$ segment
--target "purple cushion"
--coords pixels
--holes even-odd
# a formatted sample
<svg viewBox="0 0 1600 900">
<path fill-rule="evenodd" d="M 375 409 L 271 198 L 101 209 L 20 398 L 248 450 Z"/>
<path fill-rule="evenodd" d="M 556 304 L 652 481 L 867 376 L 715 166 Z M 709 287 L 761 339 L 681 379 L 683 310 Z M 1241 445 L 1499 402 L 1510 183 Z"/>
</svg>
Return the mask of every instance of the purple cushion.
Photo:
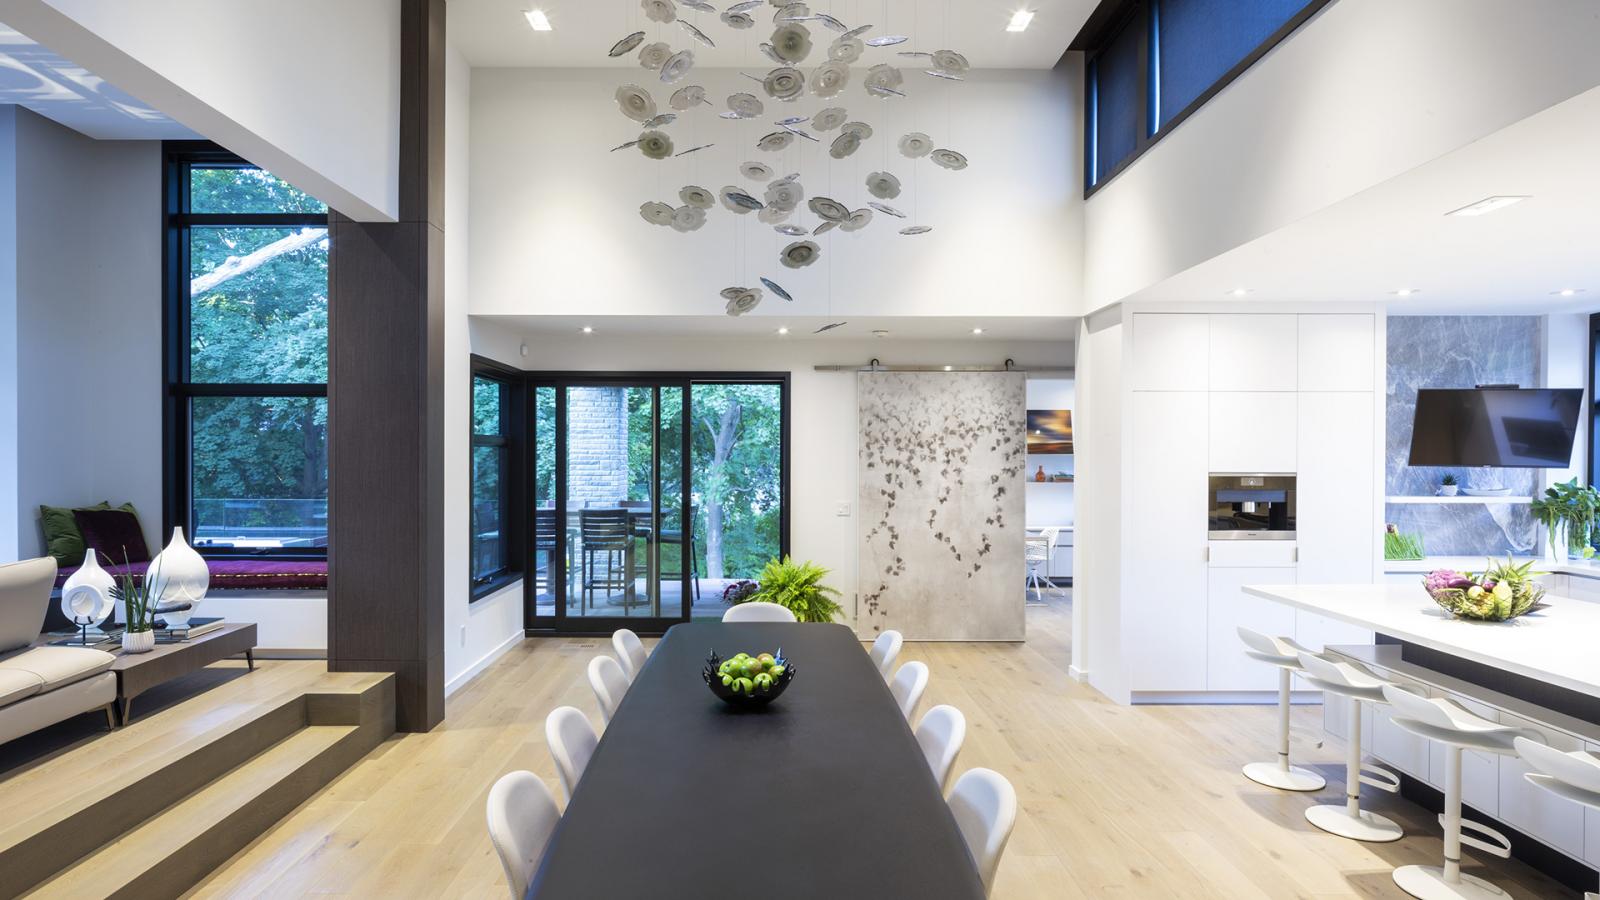
<svg viewBox="0 0 1600 900">
<path fill-rule="evenodd" d="M 136 514 L 120 509 L 74 509 L 73 518 L 83 536 L 86 547 L 98 551 L 101 559 L 110 564 L 149 562 L 151 558 Z"/>
<path fill-rule="evenodd" d="M 209 590 L 327 590 L 327 561 L 309 560 L 207 560 L 210 575 Z M 126 573 L 142 578 L 149 563 L 133 563 L 125 566 L 121 564 L 105 566 L 106 571 L 115 578 Z M 59 588 L 77 567 L 69 567 L 59 571 L 56 584 Z"/>
</svg>

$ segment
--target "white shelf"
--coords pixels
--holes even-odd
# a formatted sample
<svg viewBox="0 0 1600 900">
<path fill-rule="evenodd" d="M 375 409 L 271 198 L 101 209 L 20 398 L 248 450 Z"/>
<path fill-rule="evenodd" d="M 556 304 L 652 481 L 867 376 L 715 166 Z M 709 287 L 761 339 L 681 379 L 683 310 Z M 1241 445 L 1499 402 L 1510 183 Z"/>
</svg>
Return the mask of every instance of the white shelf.
<svg viewBox="0 0 1600 900">
<path fill-rule="evenodd" d="M 1073 481 L 1048 481 L 1042 482 L 1030 480 L 1026 483 L 1030 486 L 1044 486 L 1048 485 L 1063 486 L 1071 486 L 1076 483 Z"/>
<path fill-rule="evenodd" d="M 1384 503 L 1391 504 L 1530 504 L 1533 498 L 1528 496 L 1475 496 L 1458 495 L 1454 496 L 1387 496 Z"/>
</svg>

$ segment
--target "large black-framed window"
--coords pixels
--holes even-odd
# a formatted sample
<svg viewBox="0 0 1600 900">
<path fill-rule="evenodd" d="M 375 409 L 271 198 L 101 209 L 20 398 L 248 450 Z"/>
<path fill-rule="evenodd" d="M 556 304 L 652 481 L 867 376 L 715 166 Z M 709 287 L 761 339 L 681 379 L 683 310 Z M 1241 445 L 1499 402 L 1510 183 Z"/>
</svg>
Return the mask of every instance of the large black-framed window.
<svg viewBox="0 0 1600 900">
<path fill-rule="evenodd" d="M 1104 0 L 1072 47 L 1085 52 L 1085 196 L 1092 195 L 1332 0 Z"/>
<path fill-rule="evenodd" d="M 326 558 L 327 548 L 327 392 L 328 218 L 325 204 L 210 142 L 174 141 L 163 144 L 164 514 L 166 528 L 181 527 L 202 555 L 220 558 L 261 557 Z"/>
<path fill-rule="evenodd" d="M 520 540 L 526 526 L 519 511 L 525 503 L 526 385 L 521 371 L 474 355 L 470 390 L 469 509 L 469 597 L 475 601 L 496 591 L 520 578 L 526 566 Z"/>
</svg>

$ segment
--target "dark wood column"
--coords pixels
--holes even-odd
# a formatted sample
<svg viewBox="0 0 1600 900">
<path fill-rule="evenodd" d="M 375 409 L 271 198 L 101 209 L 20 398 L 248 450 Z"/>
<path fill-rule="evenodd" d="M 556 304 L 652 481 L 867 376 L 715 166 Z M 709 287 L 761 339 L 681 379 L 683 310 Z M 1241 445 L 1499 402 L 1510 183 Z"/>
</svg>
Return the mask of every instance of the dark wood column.
<svg viewBox="0 0 1600 900">
<path fill-rule="evenodd" d="M 399 222 L 365 223 L 330 214 L 329 533 L 329 667 L 335 671 L 383 671 L 396 673 L 397 728 L 406 731 L 427 731 L 443 719 L 443 388 L 444 0 L 402 0 Z"/>
</svg>

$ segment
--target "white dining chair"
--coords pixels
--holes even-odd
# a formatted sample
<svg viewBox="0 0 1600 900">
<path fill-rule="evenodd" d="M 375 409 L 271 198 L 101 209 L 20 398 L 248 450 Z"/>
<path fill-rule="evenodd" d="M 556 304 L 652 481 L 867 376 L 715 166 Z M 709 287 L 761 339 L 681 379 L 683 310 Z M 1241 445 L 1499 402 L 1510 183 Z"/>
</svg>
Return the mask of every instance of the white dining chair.
<svg viewBox="0 0 1600 900">
<path fill-rule="evenodd" d="M 522 900 L 537 869 L 549 840 L 561 817 L 560 809 L 542 780 L 529 771 L 513 771 L 501 777 L 491 788 L 487 802 L 487 823 L 490 837 L 502 864 L 513 900 Z"/>
<path fill-rule="evenodd" d="M 648 658 L 648 652 L 639 637 L 629 629 L 623 628 L 614 632 L 612 639 L 613 648 L 620 664 L 630 683 L 635 680 Z"/>
<path fill-rule="evenodd" d="M 947 802 L 979 871 L 987 895 L 991 893 L 996 872 L 1017 817 L 1017 797 L 1014 789 L 1007 779 L 998 773 L 985 768 L 974 768 L 964 773 L 955 783 Z"/>
<path fill-rule="evenodd" d="M 948 705 L 938 705 L 929 710 L 922 718 L 915 730 L 915 737 L 942 792 L 946 789 L 950 773 L 963 745 L 966 728 L 964 715 L 955 707 Z"/>
<path fill-rule="evenodd" d="M 752 601 L 738 604 L 730 608 L 724 614 L 722 622 L 780 622 L 793 623 L 797 621 L 793 612 L 778 604 L 759 601 Z"/>
<path fill-rule="evenodd" d="M 1028 584 L 1032 589 L 1036 598 L 1042 597 L 1043 584 L 1049 582 L 1049 570 L 1053 557 L 1053 552 L 1060 529 L 1054 526 L 1041 529 L 1039 537 L 1026 539 L 1024 549 L 1024 558 L 1027 568 Z M 1045 578 L 1040 578 L 1042 571 Z"/>
<path fill-rule="evenodd" d="M 629 680 L 620 664 L 608 655 L 597 655 L 591 660 L 587 670 L 588 679 L 596 697 L 602 717 L 602 723 L 608 725 L 630 686 Z"/>
<path fill-rule="evenodd" d="M 869 653 L 870 657 L 884 679 L 888 681 L 893 671 L 893 667 L 901 650 L 903 642 L 902 636 L 898 631 L 890 630 L 884 632 L 875 640 Z"/>
<path fill-rule="evenodd" d="M 564 706 L 551 711 L 546 722 L 546 738 L 564 793 L 564 799 L 569 802 L 598 743 L 598 736 L 582 712 L 574 707 Z"/>
<path fill-rule="evenodd" d="M 929 668 L 921 661 L 912 661 L 901 666 L 890 684 L 890 689 L 906 720 L 910 722 L 926 688 L 929 680 Z"/>
</svg>

